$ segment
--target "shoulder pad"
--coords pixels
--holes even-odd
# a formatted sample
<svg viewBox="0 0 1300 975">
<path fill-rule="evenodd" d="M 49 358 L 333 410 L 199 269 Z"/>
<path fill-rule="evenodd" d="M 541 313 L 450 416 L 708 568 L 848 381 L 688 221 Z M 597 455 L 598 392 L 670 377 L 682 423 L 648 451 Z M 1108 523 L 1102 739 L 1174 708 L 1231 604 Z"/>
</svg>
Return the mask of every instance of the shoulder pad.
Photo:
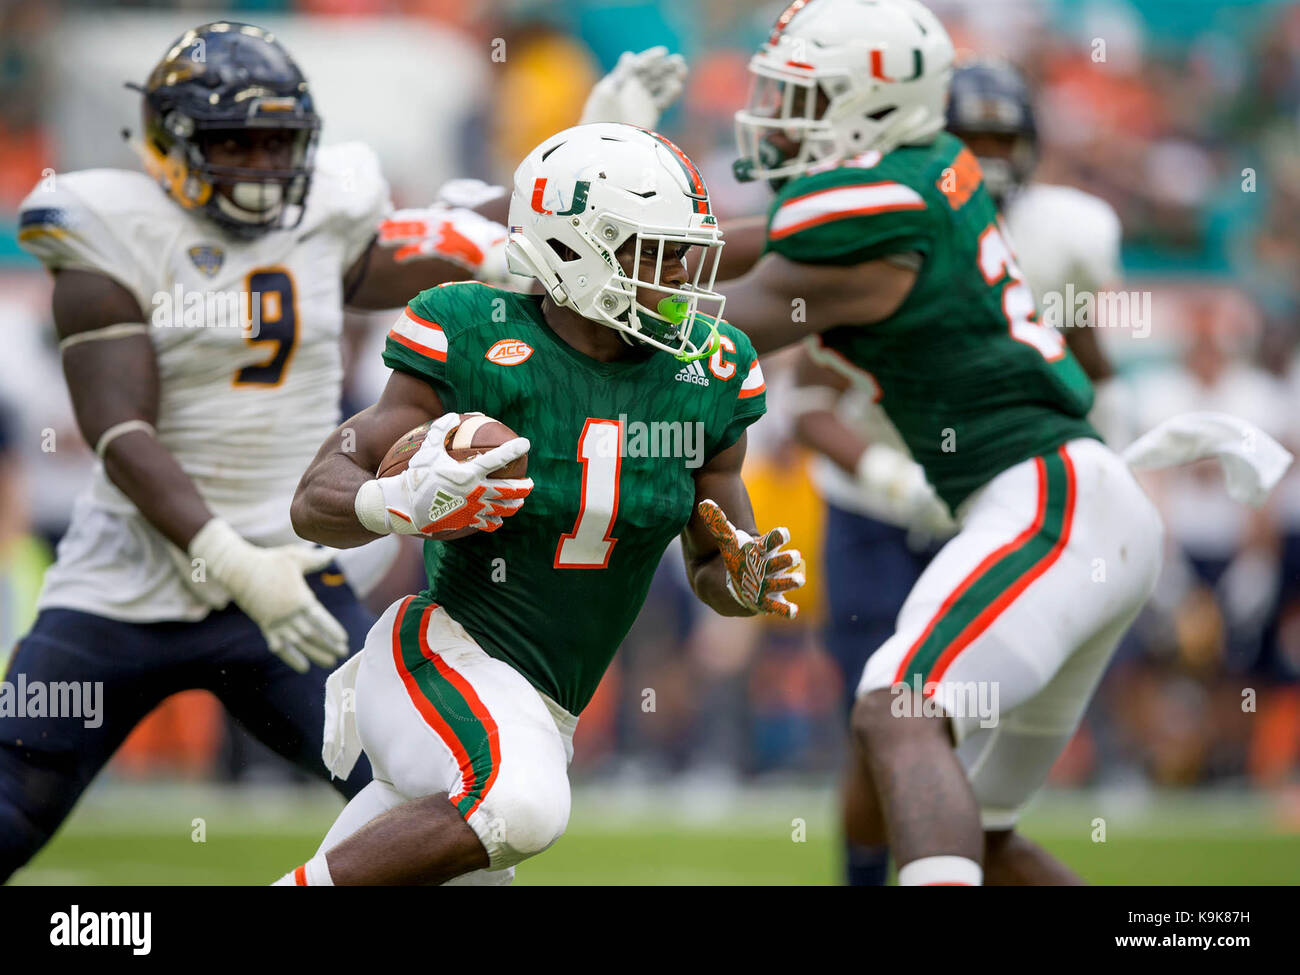
<svg viewBox="0 0 1300 975">
<path fill-rule="evenodd" d="M 868 169 L 840 169 L 798 180 L 784 189 L 770 210 L 767 247 L 794 261 L 856 263 L 895 252 L 910 250 L 928 251 L 932 225 L 927 212 L 930 205 L 923 194 L 913 187 Z"/>
<path fill-rule="evenodd" d="M 51 270 L 76 269 L 98 272 L 117 281 L 134 294 L 144 310 L 150 306 L 152 294 L 159 288 L 156 254 L 174 226 L 184 215 L 150 178 L 138 172 L 104 169 L 57 175 L 47 184 L 44 180 L 20 205 L 19 244 Z"/>
<path fill-rule="evenodd" d="M 377 231 L 379 223 L 392 209 L 389 187 L 383 175 L 377 155 L 368 145 L 355 141 L 322 147 L 317 153 L 313 175 L 313 184 L 308 197 L 308 207 L 319 215 L 314 218 L 326 223 L 345 240 L 345 264 L 350 266 L 364 250 Z"/>
</svg>

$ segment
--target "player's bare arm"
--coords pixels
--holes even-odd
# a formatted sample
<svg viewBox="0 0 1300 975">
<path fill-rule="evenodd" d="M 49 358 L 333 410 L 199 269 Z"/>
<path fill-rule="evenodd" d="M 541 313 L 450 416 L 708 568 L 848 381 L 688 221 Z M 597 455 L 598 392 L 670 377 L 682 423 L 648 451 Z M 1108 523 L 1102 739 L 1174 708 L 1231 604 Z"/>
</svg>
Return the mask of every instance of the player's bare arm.
<svg viewBox="0 0 1300 975">
<path fill-rule="evenodd" d="M 149 522 L 174 544 L 185 550 L 201 527 L 213 517 L 195 485 L 166 448 L 151 434 L 158 415 L 160 385 L 156 358 L 138 302 L 125 288 L 104 275 L 82 270 L 63 270 L 56 274 L 52 305 L 56 329 L 62 346 L 62 362 L 79 429 L 88 444 L 102 457 L 107 475 Z M 106 330 L 125 325 L 140 325 L 135 329 Z"/>
<path fill-rule="evenodd" d="M 203 563 L 211 575 L 262 629 L 270 649 L 298 671 L 306 672 L 310 660 L 327 667 L 347 651 L 346 634 L 318 603 L 302 578 L 302 572 L 320 570 L 329 560 L 328 553 L 257 548 L 244 540 L 223 520 L 214 516 L 191 479 L 154 433 L 159 409 L 159 375 L 155 354 L 138 302 L 120 285 L 102 274 L 66 269 L 55 275 L 53 310 L 67 381 L 80 431 L 103 460 L 108 477 L 168 540 Z"/>
<path fill-rule="evenodd" d="M 728 592 L 726 586 L 727 570 L 717 541 L 710 532 L 697 509 L 681 536 L 689 581 L 697 596 L 722 616 L 749 616 L 755 614 L 740 605 Z M 742 435 L 738 442 L 718 454 L 696 474 L 696 505 L 708 498 L 719 504 L 731 523 L 752 535 L 757 534 L 752 507 L 740 475 L 746 448 L 747 435 Z"/>
<path fill-rule="evenodd" d="M 789 541 L 789 531 L 781 527 L 758 537 L 752 507 L 741 476 L 748 435 L 742 434 L 736 443 L 716 455 L 695 475 L 696 501 L 694 512 L 681 536 L 688 577 L 695 594 L 722 616 L 750 616 L 762 613 L 794 617 L 797 608 L 786 601 L 784 594 L 803 585 L 802 564 L 798 551 L 779 549 Z"/>
<path fill-rule="evenodd" d="M 301 480 L 290 510 L 295 531 L 302 537 L 340 548 L 356 547 L 385 534 L 420 534 L 428 537 L 472 527 L 481 531 L 495 531 L 505 518 L 516 513 L 533 486 L 530 478 L 491 476 L 527 453 L 530 441 L 518 436 L 465 460 L 454 459 L 445 448 L 446 438 L 461 422 L 460 414 L 444 411 L 436 392 L 425 381 L 395 370 L 378 403 L 352 418 L 329 437 Z M 427 423 L 416 453 L 400 471 L 377 478 L 376 473 L 393 443 Z"/>
<path fill-rule="evenodd" d="M 796 385 L 792 397 L 794 436 L 802 443 L 832 460 L 841 470 L 855 478 L 863 491 L 889 506 L 901 523 L 939 533 L 949 532 L 953 526 L 951 516 L 927 481 L 923 470 L 908 454 L 887 443 L 869 441 L 848 425 L 835 410 L 835 405 L 852 382 L 843 373 L 818 362 L 807 348 L 801 350 L 794 368 Z"/>
<path fill-rule="evenodd" d="M 722 226 L 727 246 L 723 250 L 718 271 L 719 278 L 724 281 L 736 278 L 749 272 L 762 256 L 767 236 L 767 219 L 764 214 L 732 218 L 724 221 Z"/>
<path fill-rule="evenodd" d="M 445 282 L 475 279 L 498 285 L 506 280 L 503 253 L 509 196 L 502 192 L 483 192 L 477 200 L 456 201 L 461 214 L 466 207 L 482 218 L 478 233 L 466 234 L 453 218 L 454 209 L 435 207 L 427 211 L 402 211 L 385 221 L 376 239 L 347 272 L 344 284 L 345 301 L 350 308 L 376 310 L 399 306 L 411 295 Z M 639 53 L 625 52 L 616 67 L 595 86 L 585 106 L 581 122 L 626 121 L 648 129 L 656 128 L 661 111 L 681 93 L 687 67 L 681 55 L 670 55 L 665 47 L 655 47 Z M 749 233 L 754 245 L 749 251 L 751 256 L 727 273 L 738 273 L 749 266 L 761 251 L 762 230 Z M 499 235 L 495 240 L 487 224 L 498 224 Z M 454 183 L 477 183 L 461 180 Z"/>
<path fill-rule="evenodd" d="M 917 271 L 884 258 L 850 266 L 802 264 L 769 252 L 743 277 L 720 283 L 716 289 L 725 296 L 727 317 L 746 332 L 760 356 L 784 347 L 812 334 L 845 324 L 871 324 L 888 318 L 903 304 L 916 281 Z"/>
<path fill-rule="evenodd" d="M 444 282 L 471 279 L 474 275 L 473 269 L 464 264 L 437 257 L 426 257 L 416 260 L 398 259 L 398 248 L 381 246 L 377 238 L 347 273 L 343 282 L 346 307 L 360 311 L 381 310 L 401 306 L 411 295 Z"/>
<path fill-rule="evenodd" d="M 1074 326 L 1063 329 L 1063 333 L 1070 350 L 1093 382 L 1100 383 L 1114 377 L 1115 373 L 1114 367 L 1101 345 L 1098 334 L 1100 330 L 1087 327 Z"/>
<path fill-rule="evenodd" d="M 794 368 L 795 394 L 793 431 L 796 440 L 829 458 L 846 473 L 853 474 L 867 445 L 863 438 L 842 421 L 833 408 L 849 384 L 846 378 L 828 367 L 817 364 L 806 350 L 801 350 Z"/>
</svg>

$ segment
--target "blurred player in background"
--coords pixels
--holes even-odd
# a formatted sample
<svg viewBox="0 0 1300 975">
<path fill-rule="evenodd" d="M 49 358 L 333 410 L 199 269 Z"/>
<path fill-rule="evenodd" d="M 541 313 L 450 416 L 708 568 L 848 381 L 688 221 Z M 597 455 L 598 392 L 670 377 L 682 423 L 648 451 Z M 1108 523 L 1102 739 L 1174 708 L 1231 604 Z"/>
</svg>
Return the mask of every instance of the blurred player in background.
<svg viewBox="0 0 1300 975">
<path fill-rule="evenodd" d="M 384 359 L 394 371 L 380 401 L 330 436 L 304 478 L 294 502 L 294 522 L 302 536 L 345 548 L 394 532 L 425 535 L 472 526 L 480 531 L 456 541 L 425 541 L 428 590 L 391 605 L 371 632 L 364 650 L 332 677 L 327 761 L 343 775 L 363 748 L 375 770 L 375 780 L 350 802 L 311 860 L 279 881 L 284 884 L 509 883 L 515 864 L 549 847 L 567 826 L 570 802 L 567 770 L 577 721 L 640 609 L 664 549 L 680 534 L 691 584 L 700 599 L 723 616 L 795 615 L 784 594 L 802 584 L 802 565 L 783 528 L 759 536 L 741 474 L 748 426 L 764 413 L 765 387 L 757 358 L 743 333 L 720 320 L 723 302 L 711 289 L 723 240 L 694 163 L 663 137 L 629 125 L 592 124 L 559 132 L 532 151 L 516 171 L 510 213 L 510 266 L 540 281 L 543 294 L 519 295 L 470 282 L 419 293 L 390 333 Z M 523 435 L 463 462 L 449 456 L 443 438 L 471 423 L 467 411 L 482 411 Z M 435 421 L 405 472 L 374 478 L 391 444 L 432 417 Z M 527 453 L 529 478 L 490 477 L 490 473 Z M 647 431 L 676 429 L 677 447 L 647 449 Z M 355 713 L 340 704 L 354 694 Z"/>
<path fill-rule="evenodd" d="M 316 149 L 321 124 L 305 78 L 277 40 L 258 27 L 221 21 L 191 30 L 175 42 L 143 86 L 143 132 L 137 146 L 147 173 L 100 169 L 59 175 L 33 191 L 21 208 L 20 240 L 54 275 L 53 314 L 79 429 L 101 459 L 45 580 L 36 622 L 15 653 L 8 673 L 35 682 L 103 682 L 104 721 L 92 730 L 75 719 L 0 717 L 0 879 L 8 876 L 46 842 L 129 731 L 164 697 L 187 688 L 207 688 L 257 738 L 313 775 L 325 776 L 320 757 L 324 681 L 330 667 L 360 645 L 371 621 L 327 551 L 304 544 L 293 534 L 288 508 L 298 478 L 339 414 L 342 308 L 393 308 L 425 285 L 477 275 L 503 281 L 505 229 L 469 211 L 446 208 L 394 214 L 374 153 L 358 142 Z M 338 789 L 351 797 L 371 778 L 364 762 Z"/>
<path fill-rule="evenodd" d="M 889 843 L 902 884 L 1068 883 L 1079 879 L 1061 863 L 1014 831 L 1018 817 L 1074 731 L 1113 650 L 1155 585 L 1162 544 L 1161 520 L 1122 459 L 1107 448 L 1086 417 L 1094 398 L 1087 374 L 1056 330 L 1041 323 L 975 156 L 956 136 L 942 132 L 955 52 L 941 22 L 917 0 L 795 0 L 749 63 L 754 82 L 749 105 L 736 115 L 740 179 L 766 179 L 778 193 L 767 221 L 765 252 L 750 272 L 717 288 L 761 355 L 808 337 L 877 400 L 959 527 L 912 587 L 889 639 L 872 654 L 859 683 L 852 723 L 862 766 L 869 842 Z M 1257 501 L 1290 461 L 1279 447 L 1266 464 L 1240 448 L 1244 423 L 1219 416 L 1156 432 L 1144 457 L 1155 467 L 1228 452 L 1248 470 L 1246 495 Z"/>
<path fill-rule="evenodd" d="M 876 400 L 877 391 L 857 369 L 836 370 L 838 359 L 815 348 L 804 349 L 796 366 L 793 406 L 797 438 L 820 454 L 813 473 L 827 506 L 825 561 L 829 605 L 826 645 L 844 674 L 851 708 L 853 686 L 869 655 L 892 634 L 899 608 L 942 541 L 956 530 L 950 516 Z M 987 191 L 1001 211 L 1042 315 L 1044 294 L 1064 295 L 1068 285 L 1079 295 L 1119 283 L 1120 224 L 1107 202 L 1070 187 L 1028 182 L 1037 157 L 1037 133 L 1029 90 L 1015 68 L 1003 60 L 970 58 L 955 65 L 947 109 L 947 130 L 961 138 L 977 157 Z M 1089 417 L 1111 445 L 1119 448 L 1132 439 L 1120 408 L 1103 409 L 1120 400 L 1111 367 L 1098 342 L 1096 330 L 1069 322 L 1063 336 L 1094 384 L 1097 403 Z M 868 830 L 857 763 L 850 762 L 845 794 L 846 875 L 850 885 L 883 884 L 886 877 L 885 852 L 853 841 Z M 877 584 L 865 587 L 856 583 L 871 570 Z"/>
</svg>

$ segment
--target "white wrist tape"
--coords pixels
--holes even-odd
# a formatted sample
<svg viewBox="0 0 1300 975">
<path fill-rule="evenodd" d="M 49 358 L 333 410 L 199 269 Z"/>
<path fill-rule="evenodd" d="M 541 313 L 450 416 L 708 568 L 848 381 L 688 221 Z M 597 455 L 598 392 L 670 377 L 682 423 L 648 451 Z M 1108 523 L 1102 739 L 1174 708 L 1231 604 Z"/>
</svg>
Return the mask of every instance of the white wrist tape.
<svg viewBox="0 0 1300 975">
<path fill-rule="evenodd" d="M 111 340 L 148 333 L 148 326 L 142 323 L 119 323 L 94 330 L 73 334 L 61 340 L 59 344 L 60 353 L 78 344 L 95 341 Z"/>
<path fill-rule="evenodd" d="M 376 478 L 366 482 L 358 489 L 354 502 L 354 510 L 361 525 L 368 530 L 377 534 L 386 535 L 392 532 L 391 523 L 387 510 L 387 504 L 382 486 Z"/>
<path fill-rule="evenodd" d="M 139 419 L 132 419 L 114 425 L 107 429 L 99 438 L 94 449 L 98 458 L 102 461 L 108 448 L 114 440 L 123 435 L 138 431 L 147 433 L 150 437 L 156 437 L 156 429 L 146 421 Z"/>
<path fill-rule="evenodd" d="M 213 517 L 200 528 L 190 541 L 187 552 L 192 558 L 202 558 L 210 570 L 214 570 L 226 554 L 248 544 L 226 521 L 218 517 Z"/>
<path fill-rule="evenodd" d="M 507 189 L 503 186 L 491 184 L 476 178 L 457 178 L 446 181 L 438 190 L 437 201 L 453 208 L 473 209 L 507 194 Z"/>
</svg>

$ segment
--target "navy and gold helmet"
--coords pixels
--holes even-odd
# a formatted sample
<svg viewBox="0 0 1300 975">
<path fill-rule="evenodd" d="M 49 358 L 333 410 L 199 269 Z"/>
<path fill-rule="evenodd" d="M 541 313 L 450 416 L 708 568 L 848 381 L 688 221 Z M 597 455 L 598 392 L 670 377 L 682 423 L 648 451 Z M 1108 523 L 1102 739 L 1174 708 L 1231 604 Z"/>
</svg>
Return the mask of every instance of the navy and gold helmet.
<svg viewBox="0 0 1300 975">
<path fill-rule="evenodd" d="M 174 42 L 142 87 L 131 85 L 143 93 L 143 139 L 137 144 L 146 169 L 184 209 L 198 210 L 229 232 L 248 237 L 299 223 L 309 187 L 320 124 L 305 77 L 293 60 L 271 33 L 252 25 L 222 21 L 191 29 Z"/>
<path fill-rule="evenodd" d="M 999 204 L 1012 191 L 1027 181 L 1037 161 L 1038 137 L 1028 85 L 1016 67 L 1005 60 L 983 57 L 966 57 L 958 60 L 954 67 L 947 112 L 946 129 L 970 144 L 981 164 L 987 189 Z"/>
</svg>

